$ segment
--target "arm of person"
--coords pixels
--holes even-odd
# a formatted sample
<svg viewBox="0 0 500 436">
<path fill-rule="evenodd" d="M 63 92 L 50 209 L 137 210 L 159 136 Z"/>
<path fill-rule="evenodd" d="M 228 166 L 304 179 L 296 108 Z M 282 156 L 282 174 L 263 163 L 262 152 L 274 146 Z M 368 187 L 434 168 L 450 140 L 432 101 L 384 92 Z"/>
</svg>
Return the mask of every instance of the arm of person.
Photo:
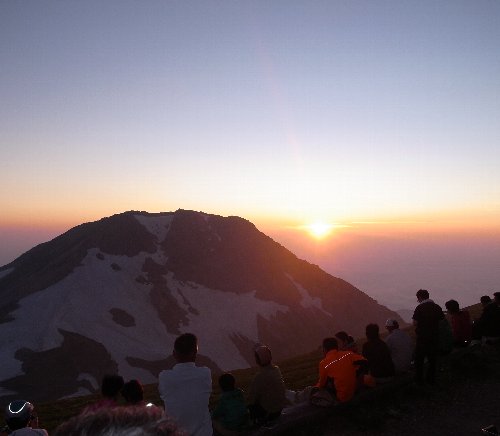
<svg viewBox="0 0 500 436">
<path fill-rule="evenodd" d="M 326 385 L 328 377 L 327 372 L 325 367 L 324 369 L 320 363 L 319 370 L 319 379 L 316 385 L 316 387 L 322 388 Z"/>
</svg>

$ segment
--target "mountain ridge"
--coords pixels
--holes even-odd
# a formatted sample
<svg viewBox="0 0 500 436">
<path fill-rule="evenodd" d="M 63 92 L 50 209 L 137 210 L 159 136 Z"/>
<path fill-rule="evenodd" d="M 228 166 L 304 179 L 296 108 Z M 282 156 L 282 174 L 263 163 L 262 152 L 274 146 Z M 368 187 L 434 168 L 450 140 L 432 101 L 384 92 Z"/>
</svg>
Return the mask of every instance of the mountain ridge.
<svg viewBox="0 0 500 436">
<path fill-rule="evenodd" d="M 215 371 L 248 367 L 253 364 L 252 348 L 258 342 L 268 343 L 278 360 L 307 352 L 323 337 L 342 329 L 359 336 L 368 322 L 382 322 L 388 317 L 400 318 L 352 285 L 299 258 L 256 228 L 251 222 L 239 217 L 225 217 L 180 209 L 175 212 L 150 213 L 131 211 L 77 226 L 50 241 L 35 247 L 0 269 L 0 320 L 2 324 L 0 355 L 5 364 L 0 372 L 0 397 L 24 394 L 46 399 L 89 393 L 98 388 L 101 377 L 107 372 L 119 372 L 127 378 L 140 378 L 145 382 L 154 382 L 160 369 L 173 363 L 169 357 L 175 337 L 184 331 L 192 331 L 200 337 L 200 358 Z M 52 387 L 50 394 L 43 392 L 43 373 Z"/>
</svg>

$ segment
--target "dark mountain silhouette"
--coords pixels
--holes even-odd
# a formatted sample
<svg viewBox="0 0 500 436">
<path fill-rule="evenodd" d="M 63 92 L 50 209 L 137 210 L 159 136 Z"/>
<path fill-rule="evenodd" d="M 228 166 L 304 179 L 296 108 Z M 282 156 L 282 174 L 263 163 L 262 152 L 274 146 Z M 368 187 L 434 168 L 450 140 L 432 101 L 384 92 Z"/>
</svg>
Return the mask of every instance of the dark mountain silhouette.
<svg viewBox="0 0 500 436">
<path fill-rule="evenodd" d="M 275 361 L 309 351 L 319 346 L 323 337 L 344 329 L 360 337 L 367 322 L 383 323 L 387 317 L 401 318 L 345 281 L 327 274 L 317 266 L 302 260 L 261 232 L 250 222 L 238 217 L 224 217 L 179 209 L 173 213 L 152 214 L 132 211 L 78 226 L 49 242 L 41 244 L 0 269 L 0 396 L 47 400 L 95 391 L 104 373 L 118 372 L 126 378 L 138 378 L 145 382 L 154 382 L 159 371 L 173 363 L 170 357 L 174 339 L 180 333 L 190 331 L 198 335 L 200 342 L 200 362 L 217 371 L 247 367 L 254 364 L 252 350 L 256 343 L 266 343 L 272 348 Z"/>
</svg>

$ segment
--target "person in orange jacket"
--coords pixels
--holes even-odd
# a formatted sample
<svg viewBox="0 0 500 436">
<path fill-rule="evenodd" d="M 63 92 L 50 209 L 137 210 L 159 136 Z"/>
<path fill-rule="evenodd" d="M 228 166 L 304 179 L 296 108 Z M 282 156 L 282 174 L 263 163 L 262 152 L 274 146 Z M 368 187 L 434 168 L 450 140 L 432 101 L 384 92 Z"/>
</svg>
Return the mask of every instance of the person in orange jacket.
<svg viewBox="0 0 500 436">
<path fill-rule="evenodd" d="M 325 338 L 323 341 L 323 347 L 324 359 L 319 362 L 319 379 L 316 387 L 335 391 L 336 397 L 339 402 L 344 402 L 348 401 L 354 396 L 358 383 L 360 369 L 366 372 L 368 365 L 367 360 L 362 356 L 351 351 L 338 351 L 338 342 L 336 338 Z"/>
</svg>

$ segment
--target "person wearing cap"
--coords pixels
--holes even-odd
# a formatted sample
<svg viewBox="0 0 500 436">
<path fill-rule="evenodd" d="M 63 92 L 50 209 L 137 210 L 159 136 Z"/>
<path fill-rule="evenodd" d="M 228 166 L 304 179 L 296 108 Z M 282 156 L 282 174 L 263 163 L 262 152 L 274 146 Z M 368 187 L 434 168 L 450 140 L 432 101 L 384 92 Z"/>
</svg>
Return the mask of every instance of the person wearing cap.
<svg viewBox="0 0 500 436">
<path fill-rule="evenodd" d="M 6 422 L 11 432 L 10 435 L 17 436 L 34 436 L 39 435 L 44 436 L 48 436 L 47 430 L 38 428 L 38 418 L 35 412 L 34 407 L 30 402 L 23 400 L 16 400 L 9 403 L 5 410 L 5 416 Z"/>
<path fill-rule="evenodd" d="M 396 374 L 400 373 L 404 373 L 410 370 L 414 347 L 413 341 L 407 332 L 400 330 L 398 321 L 394 319 L 387 319 L 385 326 L 389 334 L 386 338 L 385 341 L 390 351 L 392 360 L 395 368 Z"/>
<path fill-rule="evenodd" d="M 195 365 L 198 348 L 197 337 L 191 333 L 184 333 L 175 339 L 173 355 L 177 362 L 172 369 L 162 371 L 159 375 L 159 381 L 158 388 L 160 396 L 165 405 L 165 411 L 176 420 L 180 428 L 184 429 L 190 436 L 212 436 L 213 432 L 211 418 L 208 407 L 209 400 L 212 390 L 211 370 L 207 367 L 199 367 Z"/>
<path fill-rule="evenodd" d="M 264 345 L 259 345 L 254 349 L 254 354 L 256 362 L 259 367 L 259 371 L 254 378 L 249 387 L 247 400 L 251 419 L 257 424 L 265 424 L 276 420 L 280 415 L 286 401 L 285 394 L 286 389 L 282 375 L 278 366 L 272 364 L 272 354 L 270 349 Z"/>
</svg>

